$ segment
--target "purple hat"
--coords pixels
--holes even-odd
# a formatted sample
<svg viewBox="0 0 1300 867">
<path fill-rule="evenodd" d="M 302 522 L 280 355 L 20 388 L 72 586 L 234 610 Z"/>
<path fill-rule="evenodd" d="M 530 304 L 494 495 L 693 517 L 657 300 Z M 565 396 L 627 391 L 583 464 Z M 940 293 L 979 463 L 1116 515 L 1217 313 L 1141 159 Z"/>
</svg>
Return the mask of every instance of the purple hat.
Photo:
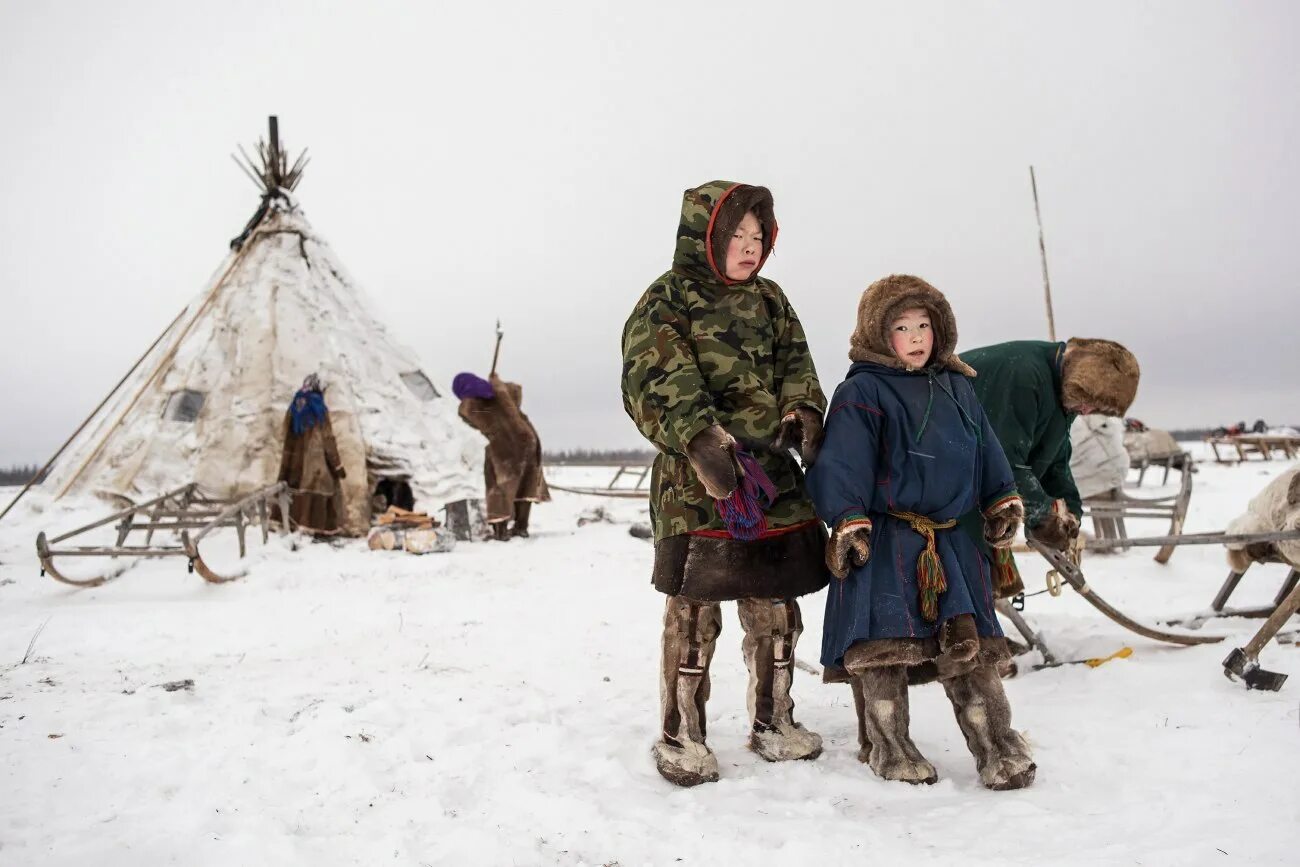
<svg viewBox="0 0 1300 867">
<path fill-rule="evenodd" d="M 487 381 L 469 372 L 462 372 L 454 377 L 452 384 L 452 391 L 458 399 L 473 398 L 492 399 L 495 395 L 492 385 Z"/>
</svg>

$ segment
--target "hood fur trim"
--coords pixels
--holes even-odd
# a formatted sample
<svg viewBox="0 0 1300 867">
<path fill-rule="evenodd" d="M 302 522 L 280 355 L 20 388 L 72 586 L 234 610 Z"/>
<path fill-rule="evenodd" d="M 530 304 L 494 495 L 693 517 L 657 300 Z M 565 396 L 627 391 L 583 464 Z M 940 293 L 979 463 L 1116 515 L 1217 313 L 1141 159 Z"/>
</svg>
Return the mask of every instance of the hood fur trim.
<svg viewBox="0 0 1300 867">
<path fill-rule="evenodd" d="M 1102 339 L 1072 338 L 1067 341 L 1062 366 L 1062 406 L 1068 410 L 1087 404 L 1092 406 L 1096 413 L 1109 416 L 1124 417 L 1135 399 L 1140 373 L 1138 362 L 1131 352 L 1119 343 Z"/>
<path fill-rule="evenodd" d="M 906 309 L 923 308 L 928 312 L 935 332 L 934 347 L 928 367 L 950 370 L 972 378 L 977 374 L 955 354 L 958 336 L 955 316 L 945 296 L 929 283 L 913 275 L 892 275 L 873 283 L 865 290 L 859 302 L 856 328 L 850 339 L 849 358 L 856 362 L 871 362 L 901 370 L 910 370 L 909 366 L 893 353 L 888 331 L 893 320 Z"/>
</svg>

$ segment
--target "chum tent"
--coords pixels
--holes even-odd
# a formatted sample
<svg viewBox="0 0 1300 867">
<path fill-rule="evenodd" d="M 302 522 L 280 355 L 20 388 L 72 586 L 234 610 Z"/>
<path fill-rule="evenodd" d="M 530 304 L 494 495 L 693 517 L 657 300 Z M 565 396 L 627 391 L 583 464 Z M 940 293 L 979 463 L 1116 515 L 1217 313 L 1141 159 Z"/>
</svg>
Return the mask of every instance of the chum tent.
<svg viewBox="0 0 1300 867">
<path fill-rule="evenodd" d="M 457 418 L 458 402 L 430 377 L 414 352 L 394 339 L 325 240 L 309 224 L 292 192 L 301 176 L 304 158 L 288 167 L 272 117 L 270 142 L 259 144 L 260 162 L 245 166 L 263 191 L 262 204 L 214 275 L 67 446 L 41 486 L 55 497 L 89 493 L 136 502 L 194 481 L 207 494 L 228 499 L 274 483 L 278 478 L 286 408 L 307 374 L 320 374 L 346 478 L 341 481 L 346 508 L 342 530 L 357 535 L 369 527 L 372 494 L 383 480 L 408 482 L 420 509 L 433 512 L 453 502 L 483 496 L 483 438 Z"/>
</svg>

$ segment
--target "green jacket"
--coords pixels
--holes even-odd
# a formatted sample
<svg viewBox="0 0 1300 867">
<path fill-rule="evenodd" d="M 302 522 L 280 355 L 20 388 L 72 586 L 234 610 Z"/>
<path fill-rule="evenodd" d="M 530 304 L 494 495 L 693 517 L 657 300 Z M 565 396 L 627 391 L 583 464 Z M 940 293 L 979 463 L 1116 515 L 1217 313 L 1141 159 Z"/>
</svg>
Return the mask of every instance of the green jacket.
<svg viewBox="0 0 1300 867">
<path fill-rule="evenodd" d="M 976 393 L 1012 467 L 1016 486 L 1024 502 L 1026 527 L 1034 527 L 1047 516 L 1055 499 L 1063 498 L 1072 513 L 1081 517 L 1082 505 L 1070 468 L 1071 449 L 1070 428 L 1075 414 L 1065 412 L 1061 404 L 1061 367 L 1065 343 L 1039 341 L 1014 341 L 962 352 L 962 357 L 978 374 L 972 383 Z"/>
<path fill-rule="evenodd" d="M 826 405 L 802 326 L 778 284 L 755 275 L 747 283 L 726 285 L 706 254 L 708 225 L 715 209 L 734 184 L 718 180 L 685 192 L 672 269 L 653 282 L 634 307 L 622 333 L 624 408 L 642 433 L 658 450 L 651 476 L 650 511 L 656 540 L 699 530 L 722 530 L 725 526 L 686 457 L 685 446 L 699 432 L 716 423 L 722 426 L 756 457 L 780 492 L 766 515 L 769 529 L 817 519 L 798 465 L 788 454 L 774 455 L 769 449 L 784 414 L 802 405 L 824 413 Z"/>
</svg>

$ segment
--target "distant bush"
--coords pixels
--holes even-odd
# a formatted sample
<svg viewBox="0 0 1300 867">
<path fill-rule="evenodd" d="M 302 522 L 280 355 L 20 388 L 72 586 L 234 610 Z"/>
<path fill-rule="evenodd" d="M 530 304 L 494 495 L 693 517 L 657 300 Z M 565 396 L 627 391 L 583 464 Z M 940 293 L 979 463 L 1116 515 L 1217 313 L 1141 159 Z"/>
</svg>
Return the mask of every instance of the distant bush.
<svg viewBox="0 0 1300 867">
<path fill-rule="evenodd" d="M 549 464 L 586 465 L 637 464 L 648 464 L 652 462 L 656 453 L 652 450 L 644 449 L 612 449 L 608 450 L 592 449 L 575 449 L 573 450 L 545 451 L 543 455 L 543 462 Z"/>
<path fill-rule="evenodd" d="M 0 485 L 8 486 L 13 485 L 25 485 L 40 468 L 36 465 L 17 465 L 7 468 L 0 468 Z"/>
</svg>

